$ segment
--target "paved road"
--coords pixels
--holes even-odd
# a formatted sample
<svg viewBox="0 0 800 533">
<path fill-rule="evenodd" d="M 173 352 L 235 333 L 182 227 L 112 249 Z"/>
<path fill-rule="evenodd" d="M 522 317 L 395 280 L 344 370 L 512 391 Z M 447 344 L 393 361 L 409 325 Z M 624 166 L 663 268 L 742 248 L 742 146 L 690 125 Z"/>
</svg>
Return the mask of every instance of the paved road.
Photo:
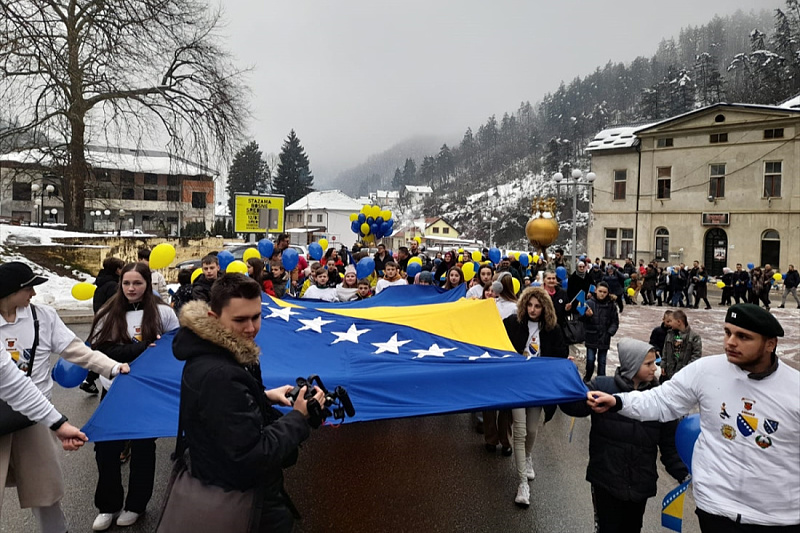
<svg viewBox="0 0 800 533">
<path fill-rule="evenodd" d="M 482 437 L 472 430 L 469 415 L 461 414 L 363 423 L 317 430 L 303 447 L 298 465 L 287 471 L 287 488 L 304 518 L 299 524 L 298 532 L 402 532 L 406 531 L 533 532 L 587 532 L 592 530 L 592 507 L 588 483 L 584 479 L 587 460 L 589 419 L 577 419 L 571 444 L 568 440 L 570 419 L 559 412 L 554 420 L 540 430 L 533 455 L 537 479 L 531 483 L 532 505 L 527 511 L 516 508 L 513 502 L 517 484 L 512 459 L 484 451 Z M 72 532 L 89 532 L 96 512 L 92 499 L 97 476 L 91 444 L 79 452 L 64 453 L 64 469 L 68 488 L 63 504 Z M 133 528 L 112 527 L 111 531 L 152 532 L 170 468 L 169 455 L 174 446 L 174 439 L 158 440 L 156 488 L 146 515 Z M 79 425 L 87 420 L 99 401 L 76 389 L 66 390 L 56 386 L 53 401 Z M 6 490 L 0 532 L 32 532 L 37 530 L 29 512 L 19 510 L 15 489 Z M 643 532 L 660 532 L 660 500 L 676 483 L 661 469 L 658 496 L 649 500 Z M 684 532 L 698 532 L 691 498 L 685 503 L 688 514 Z M 88 325 L 78 324 L 70 326 L 83 339 L 88 332 Z"/>
</svg>

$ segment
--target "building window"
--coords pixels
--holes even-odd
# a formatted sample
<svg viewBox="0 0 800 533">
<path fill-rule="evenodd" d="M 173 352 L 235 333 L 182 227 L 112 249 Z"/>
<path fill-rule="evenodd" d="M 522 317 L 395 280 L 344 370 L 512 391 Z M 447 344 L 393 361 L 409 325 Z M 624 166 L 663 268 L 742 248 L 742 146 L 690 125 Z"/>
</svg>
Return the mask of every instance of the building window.
<svg viewBox="0 0 800 533">
<path fill-rule="evenodd" d="M 170 190 L 166 191 L 166 198 L 168 202 L 176 202 L 180 201 L 180 191 L 175 191 Z"/>
<path fill-rule="evenodd" d="M 121 171 L 120 176 L 120 183 L 127 184 L 133 184 L 134 182 L 134 175 L 132 172 L 126 171 Z"/>
<path fill-rule="evenodd" d="M 158 191 L 154 189 L 144 189 L 143 194 L 143 200 L 157 201 L 158 199 Z"/>
<path fill-rule="evenodd" d="M 624 200 L 626 197 L 627 170 L 614 170 L 614 200 Z"/>
<path fill-rule="evenodd" d="M 657 199 L 669 199 L 671 196 L 671 167 L 657 167 L 657 177 L 658 181 L 657 186 Z"/>
<path fill-rule="evenodd" d="M 432 230 L 433 234 L 438 234 L 439 232 L 439 228 L 437 227 L 433 227 Z"/>
<path fill-rule="evenodd" d="M 665 228 L 660 228 L 656 230 L 655 237 L 655 260 L 661 262 L 669 261 L 669 231 Z"/>
<path fill-rule="evenodd" d="M 673 138 L 660 138 L 658 139 L 657 140 L 657 147 L 660 148 L 669 147 L 673 147 Z"/>
<path fill-rule="evenodd" d="M 202 191 L 196 191 L 192 193 L 192 208 L 198 208 L 202 209 L 206 208 L 206 193 Z"/>
<path fill-rule="evenodd" d="M 613 228 L 607 228 L 605 231 L 605 238 L 604 257 L 609 258 L 617 258 L 617 229 Z"/>
<path fill-rule="evenodd" d="M 774 129 L 768 129 L 764 130 L 764 139 L 778 139 L 784 137 L 784 128 L 776 128 Z"/>
<path fill-rule="evenodd" d="M 625 258 L 633 257 L 634 245 L 634 230 L 631 228 L 624 228 L 619 230 L 621 234 L 620 247 L 620 257 Z"/>
<path fill-rule="evenodd" d="M 179 184 L 179 180 L 178 176 L 172 175 L 168 175 L 167 178 L 167 185 L 170 186 L 178 186 Z"/>
<path fill-rule="evenodd" d="M 709 196 L 713 198 L 723 198 L 725 191 L 725 180 L 726 164 L 712 164 L 710 167 L 710 175 Z"/>
<path fill-rule="evenodd" d="M 776 161 L 774 162 L 765 162 L 764 187 L 763 197 L 767 198 L 776 197 L 781 197 L 782 165 L 782 161 Z"/>
<path fill-rule="evenodd" d="M 449 229 L 448 227 L 444 227 L 443 229 L 442 227 L 442 233 L 445 234 L 449 234 Z"/>
<path fill-rule="evenodd" d="M 288 214 L 287 217 L 287 222 L 289 223 L 293 222 L 293 214 Z"/>
<path fill-rule="evenodd" d="M 307 223 L 311 223 L 313 220 L 313 215 L 309 214 L 307 216 Z"/>
<path fill-rule="evenodd" d="M 124 199 L 129 199 L 131 200 L 135 198 L 134 192 L 134 188 L 123 188 L 121 192 L 121 198 Z"/>
<path fill-rule="evenodd" d="M 317 223 L 322 223 L 323 221 L 323 216 L 322 214 L 318 214 L 317 217 Z"/>
<path fill-rule="evenodd" d="M 720 133 L 716 134 L 711 134 L 710 137 L 710 143 L 714 144 L 719 143 L 727 143 L 728 141 L 728 134 L 726 133 Z"/>
<path fill-rule="evenodd" d="M 30 182 L 14 182 L 12 189 L 12 200 L 19 201 L 31 201 L 32 197 L 31 184 Z"/>
<path fill-rule="evenodd" d="M 95 177 L 96 181 L 105 182 L 111 182 L 111 173 L 107 171 L 103 170 L 95 172 Z"/>
<path fill-rule="evenodd" d="M 144 184 L 147 185 L 157 185 L 158 183 L 158 175 L 153 173 L 145 173 L 144 176 Z"/>
</svg>

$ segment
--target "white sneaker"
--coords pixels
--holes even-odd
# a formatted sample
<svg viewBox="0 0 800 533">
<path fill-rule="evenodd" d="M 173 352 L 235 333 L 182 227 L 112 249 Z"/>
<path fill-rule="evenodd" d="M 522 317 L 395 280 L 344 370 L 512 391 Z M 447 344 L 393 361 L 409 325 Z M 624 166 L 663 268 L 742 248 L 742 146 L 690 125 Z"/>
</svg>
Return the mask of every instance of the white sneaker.
<svg viewBox="0 0 800 533">
<path fill-rule="evenodd" d="M 139 513 L 132 512 L 125 509 L 119 516 L 116 522 L 117 526 L 124 526 L 122 527 L 130 526 L 136 523 L 140 515 Z"/>
<path fill-rule="evenodd" d="M 535 479 L 535 473 L 532 464 L 532 458 L 529 454 L 527 457 L 526 455 L 526 475 L 528 480 L 531 481 Z"/>
<path fill-rule="evenodd" d="M 100 513 L 96 518 L 93 523 L 92 528 L 93 531 L 104 531 L 108 529 L 112 524 L 117 513 Z"/>
<path fill-rule="evenodd" d="M 526 479 L 520 482 L 515 500 L 515 502 L 518 506 L 526 508 L 530 505 L 530 488 Z"/>
</svg>

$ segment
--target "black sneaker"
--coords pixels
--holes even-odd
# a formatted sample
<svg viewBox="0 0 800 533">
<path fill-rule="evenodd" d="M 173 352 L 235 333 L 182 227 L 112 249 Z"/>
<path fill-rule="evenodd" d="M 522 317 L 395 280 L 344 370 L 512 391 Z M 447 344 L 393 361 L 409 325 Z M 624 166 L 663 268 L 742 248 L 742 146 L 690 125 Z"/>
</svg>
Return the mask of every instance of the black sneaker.
<svg viewBox="0 0 800 533">
<path fill-rule="evenodd" d="M 85 381 L 78 387 L 83 391 L 89 394 L 97 394 L 100 392 L 94 382 Z"/>
</svg>

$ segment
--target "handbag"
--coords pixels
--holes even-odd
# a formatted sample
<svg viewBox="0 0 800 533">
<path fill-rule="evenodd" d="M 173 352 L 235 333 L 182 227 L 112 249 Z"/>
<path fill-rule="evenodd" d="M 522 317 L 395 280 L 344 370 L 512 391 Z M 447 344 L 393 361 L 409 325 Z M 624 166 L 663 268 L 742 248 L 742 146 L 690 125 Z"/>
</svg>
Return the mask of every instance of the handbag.
<svg viewBox="0 0 800 533">
<path fill-rule="evenodd" d="M 14 410 L 5 402 L 0 399 L 0 436 L 2 436 L 34 425 L 36 422 L 30 419 L 24 415 Z M 32 374 L 36 351 L 39 341 L 39 323 L 34 304 L 30 306 L 31 312 L 34 322 L 34 339 L 33 344 L 30 350 L 30 360 L 26 375 L 29 379 Z"/>
<path fill-rule="evenodd" d="M 585 324 L 581 321 L 573 318 L 567 320 L 562 327 L 565 340 L 568 345 L 581 344 L 585 342 Z"/>
<path fill-rule="evenodd" d="M 156 530 L 157 533 L 217 533 L 223 531 L 230 533 L 247 533 L 257 531 L 260 519 L 262 502 L 261 492 L 257 487 L 246 491 L 228 490 L 218 486 L 207 484 L 192 476 L 190 463 L 180 415 L 175 451 L 172 456 L 173 466 Z"/>
</svg>

